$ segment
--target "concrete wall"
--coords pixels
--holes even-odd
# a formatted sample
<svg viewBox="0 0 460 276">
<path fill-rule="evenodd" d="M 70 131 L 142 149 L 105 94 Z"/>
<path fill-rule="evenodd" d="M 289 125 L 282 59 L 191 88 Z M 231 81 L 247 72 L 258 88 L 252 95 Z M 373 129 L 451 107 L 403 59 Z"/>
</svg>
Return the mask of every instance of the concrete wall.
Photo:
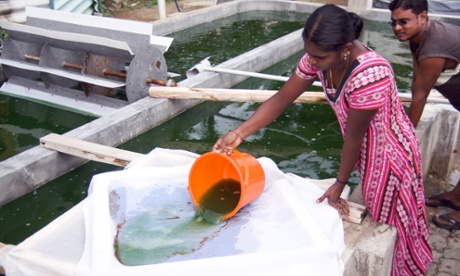
<svg viewBox="0 0 460 276">
<path fill-rule="evenodd" d="M 430 178 L 444 179 L 448 180 L 451 179 L 456 184 L 457 180 L 455 176 L 459 169 L 459 162 L 460 158 L 459 151 L 460 150 L 459 137 L 460 113 L 449 105 L 439 105 L 427 104 L 421 119 L 417 128 L 417 135 L 420 139 L 423 161 L 423 169 L 425 182 L 430 184 Z"/>
</svg>

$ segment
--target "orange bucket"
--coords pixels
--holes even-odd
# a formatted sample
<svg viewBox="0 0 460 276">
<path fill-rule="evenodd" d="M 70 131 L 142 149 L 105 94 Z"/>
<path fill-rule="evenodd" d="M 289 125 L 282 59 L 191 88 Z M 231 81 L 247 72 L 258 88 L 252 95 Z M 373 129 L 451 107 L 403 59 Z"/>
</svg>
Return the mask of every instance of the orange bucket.
<svg viewBox="0 0 460 276">
<path fill-rule="evenodd" d="M 264 190 L 265 184 L 265 175 L 262 167 L 256 158 L 249 154 L 237 152 L 235 149 L 231 155 L 213 152 L 205 153 L 196 159 L 191 168 L 189 175 L 189 184 L 188 189 L 192 199 L 197 209 L 205 208 L 219 215 L 218 221 L 222 221 L 231 217 L 235 214 L 242 208 L 260 196 Z M 211 207 L 209 202 L 213 202 Z M 229 194 L 223 194 L 224 192 Z"/>
</svg>

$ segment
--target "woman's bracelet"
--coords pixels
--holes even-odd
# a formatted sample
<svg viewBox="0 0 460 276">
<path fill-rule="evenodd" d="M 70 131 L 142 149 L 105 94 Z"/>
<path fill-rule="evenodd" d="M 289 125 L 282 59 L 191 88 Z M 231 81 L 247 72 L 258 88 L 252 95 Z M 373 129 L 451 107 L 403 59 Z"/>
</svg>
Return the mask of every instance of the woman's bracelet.
<svg viewBox="0 0 460 276">
<path fill-rule="evenodd" d="M 342 181 L 337 178 L 336 177 L 336 182 L 341 183 L 339 184 L 347 185 L 348 183 L 348 181 Z"/>
<path fill-rule="evenodd" d="M 230 130 L 230 132 L 233 132 L 235 134 L 243 141 L 244 139 L 238 132 L 234 130 Z"/>
</svg>

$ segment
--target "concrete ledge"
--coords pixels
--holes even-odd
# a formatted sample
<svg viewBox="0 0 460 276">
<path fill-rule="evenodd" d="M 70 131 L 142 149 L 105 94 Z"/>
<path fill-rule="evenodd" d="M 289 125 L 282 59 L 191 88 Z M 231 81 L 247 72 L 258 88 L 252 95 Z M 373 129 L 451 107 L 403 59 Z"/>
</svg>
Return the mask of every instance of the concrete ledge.
<svg viewBox="0 0 460 276">
<path fill-rule="evenodd" d="M 344 221 L 345 243 L 346 248 L 342 256 L 345 266 L 345 271 L 344 275 L 357 276 L 366 276 L 370 275 L 381 276 L 385 276 L 390 275 L 395 241 L 397 236 L 397 229 L 388 225 L 383 224 L 372 221 L 369 215 L 368 214 L 360 225 L 351 223 Z M 350 196 L 349 201 L 364 205 L 364 200 L 362 194 L 361 185 L 358 185 Z"/>
<path fill-rule="evenodd" d="M 450 105 L 446 104 L 426 104 L 424 112 L 418 125 L 416 131 L 420 142 L 423 162 L 423 170 L 425 183 L 429 181 L 429 176 L 434 175 L 438 178 L 448 179 L 450 175 L 456 171 L 457 165 L 460 157 L 459 152 L 460 147 L 459 142 L 460 113 Z M 437 93 L 435 90 L 431 93 Z"/>
<path fill-rule="evenodd" d="M 368 275 L 379 276 L 390 275 L 395 241 L 397 236 L 396 228 L 386 225 L 377 223 L 372 221 L 368 215 L 360 225 L 344 221 L 345 243 L 345 249 L 342 255 L 342 259 L 345 265 L 345 270 L 344 275 L 357 276 L 370 276 Z"/>
</svg>

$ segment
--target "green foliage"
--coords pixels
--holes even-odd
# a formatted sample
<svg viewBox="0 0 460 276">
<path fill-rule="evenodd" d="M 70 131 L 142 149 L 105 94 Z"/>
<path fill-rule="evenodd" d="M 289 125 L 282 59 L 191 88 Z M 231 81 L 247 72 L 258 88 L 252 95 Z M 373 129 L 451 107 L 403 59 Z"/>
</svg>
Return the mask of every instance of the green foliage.
<svg viewBox="0 0 460 276">
<path fill-rule="evenodd" d="M 145 2 L 145 7 L 148 7 L 149 8 L 154 6 L 158 4 L 157 1 L 150 1 L 146 3 Z"/>
<path fill-rule="evenodd" d="M 0 29 L 0 39 L 4 41 L 8 36 L 8 35 L 1 27 Z"/>
</svg>

